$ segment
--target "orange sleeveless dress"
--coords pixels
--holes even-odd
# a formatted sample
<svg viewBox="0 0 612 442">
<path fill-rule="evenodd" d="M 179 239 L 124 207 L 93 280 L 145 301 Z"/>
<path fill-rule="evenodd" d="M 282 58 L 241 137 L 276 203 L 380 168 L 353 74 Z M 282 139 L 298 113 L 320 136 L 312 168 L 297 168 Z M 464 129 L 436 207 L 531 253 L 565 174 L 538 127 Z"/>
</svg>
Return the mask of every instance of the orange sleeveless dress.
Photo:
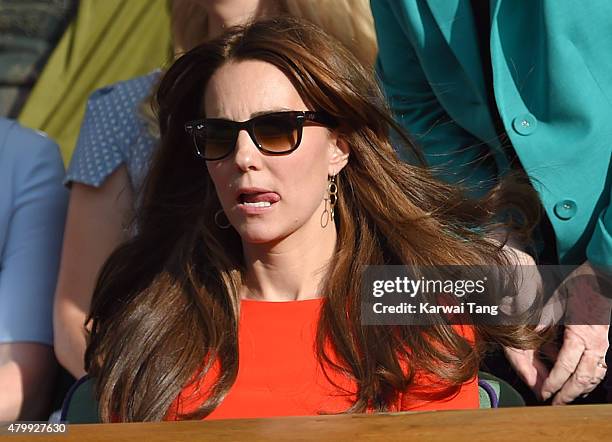
<svg viewBox="0 0 612 442">
<path fill-rule="evenodd" d="M 355 403 L 355 383 L 330 368 L 326 372 L 341 389 L 332 384 L 323 373 L 315 354 L 316 330 L 322 298 L 302 301 L 274 302 L 242 300 L 239 327 L 239 368 L 236 381 L 223 401 L 206 419 L 249 418 L 316 415 L 323 413 L 341 413 Z M 462 385 L 456 394 L 444 400 L 435 399 L 429 400 L 419 399 L 407 394 L 400 394 L 398 400 L 389 411 L 407 411 L 479 408 L 477 377 L 470 381 Z M 184 388 L 169 409 L 165 420 L 177 420 L 181 414 L 195 411 L 206 399 L 205 393 L 212 383 L 205 380 L 216 379 L 219 367 L 215 363 L 201 384 L 193 383 Z M 427 378 L 417 375 L 414 380 L 420 387 L 429 385 Z M 465 336 L 470 340 L 474 336 Z"/>
</svg>

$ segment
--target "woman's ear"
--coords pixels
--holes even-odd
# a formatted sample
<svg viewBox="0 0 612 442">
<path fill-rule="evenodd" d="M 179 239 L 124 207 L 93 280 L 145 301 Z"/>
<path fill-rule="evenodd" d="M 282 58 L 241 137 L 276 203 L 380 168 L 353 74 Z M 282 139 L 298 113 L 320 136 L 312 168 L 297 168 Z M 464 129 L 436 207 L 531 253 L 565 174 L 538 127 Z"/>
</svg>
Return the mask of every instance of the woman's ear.
<svg viewBox="0 0 612 442">
<path fill-rule="evenodd" d="M 333 176 L 337 175 L 346 165 L 348 162 L 350 152 L 350 148 L 348 144 L 344 138 L 340 135 L 336 135 L 332 140 L 330 147 L 331 151 L 328 175 Z"/>
</svg>

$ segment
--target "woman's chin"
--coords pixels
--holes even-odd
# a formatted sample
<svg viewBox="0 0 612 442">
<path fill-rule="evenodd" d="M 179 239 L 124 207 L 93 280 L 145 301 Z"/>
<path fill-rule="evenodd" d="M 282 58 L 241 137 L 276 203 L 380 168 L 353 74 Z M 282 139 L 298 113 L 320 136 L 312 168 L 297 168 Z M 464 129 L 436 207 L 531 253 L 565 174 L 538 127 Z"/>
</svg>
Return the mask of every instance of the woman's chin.
<svg viewBox="0 0 612 442">
<path fill-rule="evenodd" d="M 244 244 L 261 244 L 272 243 L 276 242 L 281 239 L 281 235 L 278 234 L 278 232 L 272 232 L 268 230 L 260 229 L 255 229 L 244 226 L 245 227 L 236 229 L 238 232 Z"/>
</svg>

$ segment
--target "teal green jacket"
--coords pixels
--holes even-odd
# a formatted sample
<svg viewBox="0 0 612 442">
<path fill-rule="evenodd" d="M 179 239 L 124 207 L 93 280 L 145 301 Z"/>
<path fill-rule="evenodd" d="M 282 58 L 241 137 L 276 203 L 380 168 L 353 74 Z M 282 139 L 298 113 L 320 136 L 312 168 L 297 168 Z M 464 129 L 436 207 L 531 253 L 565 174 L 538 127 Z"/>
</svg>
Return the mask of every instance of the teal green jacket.
<svg viewBox="0 0 612 442">
<path fill-rule="evenodd" d="M 578 2 L 571 0 L 490 0 L 491 10 L 490 49 L 495 100 L 505 131 L 540 197 L 555 231 L 560 262 L 580 264 L 587 258 L 594 264 L 612 265 L 611 153 L 612 149 L 612 0 L 596 0 Z M 475 24 L 469 0 L 371 0 L 379 46 L 377 70 L 391 106 L 398 120 L 423 146 L 430 164 L 447 168 L 446 180 L 463 180 L 485 186 L 507 170 L 509 164 L 497 138 L 486 89 Z M 491 161 L 481 161 L 483 150 L 490 154 Z"/>
</svg>

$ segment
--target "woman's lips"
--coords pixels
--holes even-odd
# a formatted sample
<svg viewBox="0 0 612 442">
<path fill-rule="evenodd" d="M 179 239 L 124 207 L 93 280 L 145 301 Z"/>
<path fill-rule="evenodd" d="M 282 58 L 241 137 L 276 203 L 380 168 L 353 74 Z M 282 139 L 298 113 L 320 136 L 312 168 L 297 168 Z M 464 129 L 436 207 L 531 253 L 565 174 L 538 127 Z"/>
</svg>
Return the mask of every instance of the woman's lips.
<svg viewBox="0 0 612 442">
<path fill-rule="evenodd" d="M 280 195 L 275 192 L 246 189 L 239 194 L 238 201 L 238 206 L 241 211 L 247 214 L 252 214 L 263 213 L 269 210 L 276 203 L 280 200 Z"/>
</svg>

